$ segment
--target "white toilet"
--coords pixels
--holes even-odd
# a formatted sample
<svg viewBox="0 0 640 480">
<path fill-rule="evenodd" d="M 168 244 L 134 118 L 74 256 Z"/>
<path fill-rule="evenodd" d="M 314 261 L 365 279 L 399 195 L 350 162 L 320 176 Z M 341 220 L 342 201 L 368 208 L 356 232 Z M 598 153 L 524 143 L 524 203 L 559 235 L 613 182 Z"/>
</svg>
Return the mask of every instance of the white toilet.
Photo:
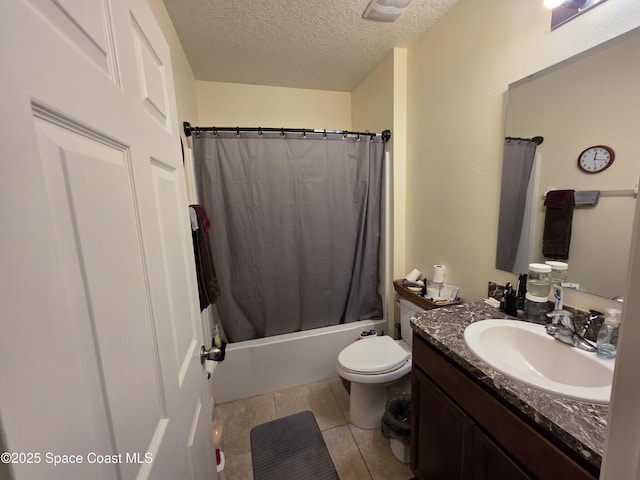
<svg viewBox="0 0 640 480">
<path fill-rule="evenodd" d="M 389 336 L 380 336 L 363 339 L 350 344 L 339 353 L 337 364 L 337 372 L 342 378 L 351 382 L 349 411 L 351 423 L 363 429 L 369 429 L 380 428 L 381 418 L 384 413 L 388 390 L 389 386 L 399 381 L 410 374 L 412 365 L 411 351 L 412 333 L 410 322 L 411 314 L 421 309 L 410 302 L 400 299 L 401 327 L 402 340 L 395 341 Z"/>
</svg>

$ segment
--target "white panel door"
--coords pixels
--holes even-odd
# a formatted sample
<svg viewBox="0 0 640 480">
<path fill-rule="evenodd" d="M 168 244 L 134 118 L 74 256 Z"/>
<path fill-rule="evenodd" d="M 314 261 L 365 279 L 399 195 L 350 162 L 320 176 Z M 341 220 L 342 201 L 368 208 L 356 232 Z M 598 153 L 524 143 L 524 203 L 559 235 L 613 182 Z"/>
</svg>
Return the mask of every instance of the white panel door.
<svg viewBox="0 0 640 480">
<path fill-rule="evenodd" d="M 168 46 L 144 0 L 7 0 L 0 2 L 0 110 L 1 114 L 0 253 L 0 424 L 14 479 L 216 479 L 208 391 L 199 355 L 202 337 L 186 196 Z"/>
</svg>

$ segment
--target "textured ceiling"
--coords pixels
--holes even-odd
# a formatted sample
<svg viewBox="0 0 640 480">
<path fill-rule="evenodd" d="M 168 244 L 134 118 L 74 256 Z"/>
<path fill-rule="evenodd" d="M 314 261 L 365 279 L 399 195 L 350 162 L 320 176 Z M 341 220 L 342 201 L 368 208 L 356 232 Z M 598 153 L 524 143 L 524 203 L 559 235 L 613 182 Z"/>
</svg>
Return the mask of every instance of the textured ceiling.
<svg viewBox="0 0 640 480">
<path fill-rule="evenodd" d="M 393 47 L 407 47 L 440 18 L 458 0 L 414 0 L 406 13 L 393 23 L 374 22 L 360 18 L 370 0 L 164 0 L 165 4 L 197 80 L 329 90 L 350 91 L 382 60 Z"/>
</svg>

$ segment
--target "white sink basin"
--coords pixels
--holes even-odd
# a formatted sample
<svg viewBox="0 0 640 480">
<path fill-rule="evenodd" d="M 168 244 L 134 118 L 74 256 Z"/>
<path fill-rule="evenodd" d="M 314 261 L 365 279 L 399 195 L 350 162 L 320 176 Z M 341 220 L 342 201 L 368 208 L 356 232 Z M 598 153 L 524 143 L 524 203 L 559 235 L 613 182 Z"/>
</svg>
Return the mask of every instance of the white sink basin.
<svg viewBox="0 0 640 480">
<path fill-rule="evenodd" d="M 602 404 L 609 404 L 614 365 L 614 360 L 602 359 L 591 353 L 580 350 L 555 339 L 546 333 L 544 326 L 515 320 L 496 319 L 479 321 L 468 326 L 464 332 L 464 338 L 467 345 L 477 357 L 499 372 L 536 388 L 568 398 Z"/>
</svg>

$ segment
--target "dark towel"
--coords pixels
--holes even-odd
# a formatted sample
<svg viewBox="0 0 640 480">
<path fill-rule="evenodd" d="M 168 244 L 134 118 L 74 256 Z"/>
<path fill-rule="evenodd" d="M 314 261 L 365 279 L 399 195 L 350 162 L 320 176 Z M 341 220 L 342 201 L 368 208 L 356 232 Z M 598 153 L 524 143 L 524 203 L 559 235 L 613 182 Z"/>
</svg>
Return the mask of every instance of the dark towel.
<svg viewBox="0 0 640 480">
<path fill-rule="evenodd" d="M 210 223 L 208 217 L 204 208 L 200 205 L 191 205 L 196 213 L 198 220 L 198 229 L 192 232 L 193 243 L 198 286 L 200 307 L 201 311 L 210 305 L 216 303 L 220 295 L 220 288 L 217 280 L 208 234 Z"/>
<path fill-rule="evenodd" d="M 548 192 L 544 204 L 547 207 L 545 221 L 543 237 L 543 255 L 548 258 L 554 259 L 565 260 L 569 259 L 569 250 L 571 237 L 572 221 L 574 206 L 574 190 L 558 190 Z"/>
</svg>

